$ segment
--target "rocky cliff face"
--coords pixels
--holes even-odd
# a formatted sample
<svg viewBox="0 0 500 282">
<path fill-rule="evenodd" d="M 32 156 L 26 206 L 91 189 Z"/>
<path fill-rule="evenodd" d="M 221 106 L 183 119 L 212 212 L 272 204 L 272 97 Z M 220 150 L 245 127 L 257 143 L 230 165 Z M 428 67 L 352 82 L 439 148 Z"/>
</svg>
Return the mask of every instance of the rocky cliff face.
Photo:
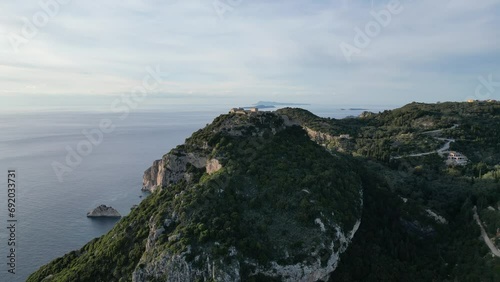
<svg viewBox="0 0 500 282">
<path fill-rule="evenodd" d="M 216 159 L 208 160 L 207 156 L 203 156 L 193 153 L 189 153 L 183 150 L 175 149 L 165 155 L 162 159 L 154 161 L 152 166 L 144 172 L 143 181 L 143 186 L 142 190 L 153 192 L 157 189 L 166 186 L 177 183 L 181 180 L 185 180 L 187 182 L 191 182 L 192 175 L 187 170 L 187 166 L 191 165 L 199 169 L 205 168 L 212 173 L 220 169 L 221 166 Z"/>
<path fill-rule="evenodd" d="M 308 127 L 304 127 L 304 128 L 307 132 L 310 138 L 317 143 L 321 145 L 325 145 L 331 142 L 333 142 L 337 140 L 338 138 L 325 133 L 319 132 L 312 129 Z"/>
<path fill-rule="evenodd" d="M 212 174 L 223 168 L 218 159 L 209 159 L 205 156 L 201 156 L 183 151 L 176 150 L 166 155 L 162 159 L 154 161 L 152 166 L 144 172 L 142 190 L 153 192 L 157 189 L 166 186 L 177 183 L 181 180 L 185 180 L 186 182 L 190 182 L 192 178 L 192 174 L 188 172 L 186 166 L 191 165 L 199 169 L 205 169 L 208 174 Z"/>
<path fill-rule="evenodd" d="M 165 242 L 157 242 L 160 236 L 168 236 L 167 241 L 171 243 L 185 239 L 183 233 L 169 234 L 167 230 L 173 225 L 179 224 L 180 220 L 175 213 L 163 220 L 163 225 L 159 226 L 150 221 L 150 229 L 145 251 L 138 266 L 133 273 L 133 282 L 158 280 L 167 281 L 241 281 L 241 274 L 245 268 L 251 268 L 250 275 L 255 276 L 273 277 L 286 281 L 327 281 L 331 272 L 335 270 L 341 255 L 349 245 L 360 224 L 360 218 L 347 230 L 342 229 L 332 216 L 327 216 L 323 214 L 314 220 L 316 227 L 314 233 L 319 234 L 315 239 L 316 243 L 308 242 L 300 251 L 282 248 L 280 257 L 265 264 L 260 264 L 256 259 L 246 258 L 242 267 L 241 256 L 236 246 L 229 246 L 223 255 L 223 259 L 206 250 L 220 246 L 218 241 L 213 242 L 200 251 L 188 246 L 183 252 L 175 254 L 169 250 L 161 247 Z M 168 187 L 183 180 L 189 183 L 193 178 L 187 170 L 188 164 L 203 170 L 209 175 L 224 168 L 218 159 L 210 158 L 206 155 L 195 154 L 175 149 L 161 159 L 154 162 L 152 167 L 145 171 L 144 178 L 144 189 L 154 192 L 159 187 Z M 299 124 L 284 116 L 275 115 L 275 118 L 283 122 L 277 122 L 278 126 L 257 129 L 248 121 L 239 120 L 223 123 L 216 131 L 234 137 L 241 137 L 246 135 L 263 137 L 267 133 L 271 135 Z M 339 141 L 339 138 L 304 127 L 311 140 L 323 146 Z M 290 257 L 298 253 L 305 255 L 306 259 L 302 260 L 290 260 Z M 358 187 L 360 206 L 362 210 L 362 187 Z M 204 149 L 212 149 L 205 142 Z M 304 193 L 311 193 L 306 189 Z"/>
<path fill-rule="evenodd" d="M 146 245 L 146 249 L 139 263 L 139 266 L 132 275 L 132 282 L 152 281 L 159 279 L 162 281 L 182 282 L 201 281 L 241 281 L 240 272 L 240 266 L 238 261 L 235 257 L 235 253 L 228 253 L 226 259 L 211 259 L 210 254 L 204 252 L 197 254 L 193 262 L 187 259 L 193 253 L 190 246 L 187 250 L 179 254 L 173 254 L 167 250 L 159 251 L 159 245 L 156 240 L 165 232 L 165 226 L 158 227 L 150 220 L 150 230 Z M 182 236 L 170 236 L 167 240 L 172 241 L 179 240 Z M 172 220 L 168 220 L 164 224 L 168 225 L 172 224 Z"/>
<path fill-rule="evenodd" d="M 191 165 L 199 169 L 204 169 L 208 174 L 212 174 L 223 168 L 219 160 L 207 156 L 209 152 L 213 149 L 206 141 L 199 144 L 194 144 L 196 148 L 195 152 L 187 152 L 185 148 L 179 148 L 171 150 L 168 154 L 164 155 L 162 159 L 154 161 L 152 166 L 145 171 L 143 177 L 143 185 L 142 190 L 153 192 L 157 189 L 177 183 L 182 180 L 189 182 L 191 181 L 193 174 L 188 171 L 187 166 Z M 269 113 L 256 113 L 246 116 L 236 116 L 235 118 L 224 120 L 214 128 L 212 134 L 222 133 L 222 134 L 234 137 L 250 136 L 258 136 L 262 137 L 266 134 L 274 134 L 296 124 L 285 116 L 283 117 Z M 274 124 L 270 124 L 270 120 L 274 120 Z"/>
<path fill-rule="evenodd" d="M 331 253 L 327 259 L 326 263 L 323 262 L 324 258 L 319 255 L 320 250 L 316 250 L 309 254 L 313 259 L 307 263 L 306 261 L 292 265 L 281 265 L 278 263 L 273 261 L 270 268 L 265 268 L 261 267 L 258 271 L 268 276 L 275 277 L 281 277 L 283 281 L 288 281 L 292 282 L 297 281 L 303 282 L 314 281 L 328 281 L 331 273 L 336 269 L 340 259 L 340 255 L 346 250 L 358 229 L 362 221 L 358 220 L 349 232 L 345 233 L 338 227 L 334 227 L 337 233 L 335 239 L 330 242 L 328 248 Z M 340 247 L 335 250 L 335 245 L 340 243 Z"/>
<path fill-rule="evenodd" d="M 355 148 L 354 143 L 348 138 L 337 136 L 333 136 L 329 134 L 314 130 L 306 126 L 302 126 L 306 131 L 311 139 L 318 144 L 330 150 L 333 150 L 344 153 L 348 153 L 352 152 Z"/>
<path fill-rule="evenodd" d="M 229 248 L 223 258 L 216 258 L 209 252 L 197 252 L 193 254 L 191 247 L 179 254 L 173 254 L 167 250 L 160 251 L 162 245 L 157 243 L 157 239 L 161 236 L 173 221 L 169 219 L 160 228 L 150 221 L 150 229 L 145 252 L 132 276 L 132 282 L 151 281 L 158 280 L 172 282 L 211 281 L 230 282 L 241 281 L 242 266 L 240 262 L 241 258 L 235 245 Z M 347 249 L 360 225 L 361 220 L 356 221 L 351 230 L 345 232 L 329 218 L 324 218 L 326 224 L 318 217 L 315 221 L 319 227 L 314 231 L 320 233 L 333 232 L 334 236 L 320 242 L 316 245 L 308 245 L 302 251 L 306 258 L 302 261 L 292 264 L 288 264 L 276 261 L 263 265 L 259 264 L 258 261 L 246 258 L 244 263 L 253 267 L 252 276 L 269 277 L 277 278 L 283 281 L 295 282 L 328 281 L 330 275 L 336 268 L 339 262 L 341 254 Z M 181 240 L 182 235 L 168 237 L 169 241 Z M 282 259 L 288 258 L 289 254 L 286 250 Z"/>
<path fill-rule="evenodd" d="M 207 160 L 206 171 L 206 172 L 210 175 L 218 171 L 223 167 L 217 159 L 212 159 L 208 161 Z"/>
<path fill-rule="evenodd" d="M 188 257 L 193 254 L 191 249 L 177 255 L 173 255 L 167 251 L 159 252 L 155 251 L 155 242 L 159 235 L 164 232 L 164 228 L 151 227 L 146 251 L 141 259 L 139 266 L 134 272 L 132 278 L 132 282 L 153 281 L 158 280 L 170 282 L 213 281 L 228 282 L 241 281 L 242 267 L 238 259 L 238 251 L 234 246 L 230 247 L 224 259 L 214 257 L 208 253 L 197 253 L 193 261 L 189 261 Z M 285 264 L 274 261 L 267 265 L 260 265 L 257 261 L 249 260 L 244 261 L 255 269 L 250 275 L 256 276 L 260 275 L 277 278 L 283 281 L 295 282 L 328 281 L 330 275 L 336 268 L 339 262 L 341 254 L 346 250 L 360 225 L 362 221 L 358 220 L 350 231 L 344 232 L 339 226 L 331 225 L 336 234 L 332 241 L 325 241 L 308 253 L 306 260 L 293 264 Z M 326 232 L 324 227 L 316 232 Z M 179 240 L 178 236 L 172 240 Z M 305 248 L 303 252 L 309 252 Z M 330 254 L 325 257 L 325 253 Z"/>
</svg>

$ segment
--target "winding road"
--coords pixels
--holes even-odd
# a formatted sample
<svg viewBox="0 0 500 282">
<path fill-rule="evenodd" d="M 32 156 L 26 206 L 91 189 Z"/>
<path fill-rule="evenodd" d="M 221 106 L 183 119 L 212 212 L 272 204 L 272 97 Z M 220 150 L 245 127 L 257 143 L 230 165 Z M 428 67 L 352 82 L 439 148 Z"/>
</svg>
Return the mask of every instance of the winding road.
<svg viewBox="0 0 500 282">
<path fill-rule="evenodd" d="M 418 157 L 422 156 L 429 155 L 436 153 L 440 156 L 444 156 L 444 154 L 449 152 L 450 144 L 456 140 L 454 139 L 442 138 L 438 137 L 434 137 L 435 139 L 447 142 L 440 148 L 434 151 L 427 152 L 415 154 L 412 154 L 404 156 L 400 156 L 392 157 L 392 159 L 400 159 L 406 157 Z M 440 133 L 444 130 L 443 129 L 439 129 L 437 130 L 422 132 L 422 134 L 436 134 Z M 458 124 L 454 124 L 450 129 L 454 129 L 458 127 L 459 126 Z"/>
<path fill-rule="evenodd" d="M 397 156 L 392 158 L 395 159 L 400 159 L 406 157 L 417 157 L 434 154 L 435 153 L 440 154 L 438 155 L 443 156 L 444 154 L 449 152 L 450 145 L 453 141 L 454 143 L 456 139 L 435 138 L 439 140 L 446 141 L 446 143 L 440 148 L 438 150 L 427 152 L 415 154 L 412 154 L 404 156 Z"/>
<path fill-rule="evenodd" d="M 479 216 L 477 212 L 477 208 L 475 205 L 473 209 L 474 213 L 474 218 L 479 226 L 481 230 L 481 234 L 486 244 L 490 249 L 493 254 L 498 257 L 500 257 L 500 252 L 496 247 L 495 245 L 488 236 L 484 228 L 481 223 Z"/>
</svg>

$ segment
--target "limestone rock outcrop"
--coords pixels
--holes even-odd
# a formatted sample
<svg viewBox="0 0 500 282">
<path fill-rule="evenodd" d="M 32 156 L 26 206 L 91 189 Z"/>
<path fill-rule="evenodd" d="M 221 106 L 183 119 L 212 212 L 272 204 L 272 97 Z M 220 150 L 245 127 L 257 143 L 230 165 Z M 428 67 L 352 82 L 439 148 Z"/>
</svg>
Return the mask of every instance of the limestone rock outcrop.
<svg viewBox="0 0 500 282">
<path fill-rule="evenodd" d="M 152 166 L 144 172 L 142 190 L 153 192 L 157 189 L 167 185 L 178 183 L 181 179 L 190 182 L 191 176 L 187 169 L 187 165 L 191 165 L 199 169 L 206 167 L 207 163 L 207 158 L 204 156 L 197 155 L 193 153 L 188 153 L 181 149 L 173 149 L 169 154 L 164 155 L 162 159 L 154 161 Z"/>
</svg>

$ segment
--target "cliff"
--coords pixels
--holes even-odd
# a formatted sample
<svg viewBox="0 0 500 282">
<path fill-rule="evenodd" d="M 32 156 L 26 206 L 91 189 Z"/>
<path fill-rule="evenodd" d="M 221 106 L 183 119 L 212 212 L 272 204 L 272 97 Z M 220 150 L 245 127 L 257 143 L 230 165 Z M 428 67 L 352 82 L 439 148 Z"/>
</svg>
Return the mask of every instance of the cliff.
<svg viewBox="0 0 500 282">
<path fill-rule="evenodd" d="M 311 140 L 306 131 L 286 117 L 273 113 L 256 113 L 247 115 L 222 115 L 205 128 L 196 132 L 181 145 L 169 152 L 145 171 L 143 187 L 153 193 L 146 199 L 106 235 L 86 245 L 82 250 L 69 254 L 61 261 L 55 261 L 31 276 L 29 281 L 39 281 L 48 277 L 49 281 L 90 281 L 96 279 L 107 281 L 239 281 L 274 279 L 282 281 L 326 281 L 337 266 L 341 255 L 346 250 L 360 225 L 362 206 L 362 184 L 354 161 L 348 157 L 332 154 Z"/>
<path fill-rule="evenodd" d="M 355 147 L 354 142 L 348 138 L 342 136 L 344 135 L 335 136 L 312 129 L 304 125 L 304 128 L 308 134 L 309 137 L 315 142 L 329 150 L 333 150 L 344 153 L 348 153 L 352 152 Z"/>
<path fill-rule="evenodd" d="M 175 184 L 182 180 L 190 183 L 195 172 L 193 169 L 189 171 L 189 167 L 193 167 L 209 174 L 213 174 L 222 168 L 221 163 L 215 158 L 208 156 L 214 148 L 208 144 L 208 140 L 200 141 L 195 138 L 187 139 L 187 144 L 179 146 L 172 150 L 161 159 L 154 161 L 152 165 L 144 173 L 142 190 L 153 192 L 157 189 Z M 260 112 L 262 113 L 254 113 L 248 116 L 239 116 L 233 115 L 228 120 L 228 115 L 222 116 L 215 120 L 213 124 L 209 126 L 211 132 L 206 132 L 206 129 L 198 131 L 194 136 L 198 134 L 225 135 L 232 137 L 250 136 L 255 137 L 261 137 L 265 134 L 274 134 L 293 124 L 284 124 L 289 121 L 272 113 Z"/>
<path fill-rule="evenodd" d="M 162 159 L 154 161 L 152 166 L 144 172 L 143 181 L 143 186 L 142 190 L 153 192 L 159 187 L 166 186 L 177 183 L 181 180 L 185 180 L 186 182 L 190 182 L 192 178 L 192 174 L 186 171 L 186 167 L 190 165 L 198 169 L 205 169 L 213 173 L 222 167 L 214 165 L 219 162 L 215 159 L 208 160 L 206 156 L 200 156 L 193 153 L 188 153 L 183 150 L 172 150 L 170 153 L 165 155 Z"/>
</svg>

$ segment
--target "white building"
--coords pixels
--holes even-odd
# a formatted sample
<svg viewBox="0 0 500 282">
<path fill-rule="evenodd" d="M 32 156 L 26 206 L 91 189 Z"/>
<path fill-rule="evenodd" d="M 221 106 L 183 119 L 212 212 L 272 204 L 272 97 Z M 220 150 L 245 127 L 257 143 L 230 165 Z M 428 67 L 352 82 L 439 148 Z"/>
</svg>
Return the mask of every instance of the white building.
<svg viewBox="0 0 500 282">
<path fill-rule="evenodd" d="M 243 108 L 232 108 L 230 111 L 230 113 L 237 114 L 246 114 L 259 113 L 258 108 L 254 107 L 250 108 L 248 109 L 250 110 L 246 110 Z"/>
<path fill-rule="evenodd" d="M 467 164 L 468 162 L 468 158 L 464 155 L 458 152 L 454 151 L 450 151 L 446 163 L 449 165 L 461 165 L 463 166 Z"/>
<path fill-rule="evenodd" d="M 242 108 L 232 108 L 230 111 L 230 113 L 242 114 L 246 114 L 246 111 Z"/>
</svg>

